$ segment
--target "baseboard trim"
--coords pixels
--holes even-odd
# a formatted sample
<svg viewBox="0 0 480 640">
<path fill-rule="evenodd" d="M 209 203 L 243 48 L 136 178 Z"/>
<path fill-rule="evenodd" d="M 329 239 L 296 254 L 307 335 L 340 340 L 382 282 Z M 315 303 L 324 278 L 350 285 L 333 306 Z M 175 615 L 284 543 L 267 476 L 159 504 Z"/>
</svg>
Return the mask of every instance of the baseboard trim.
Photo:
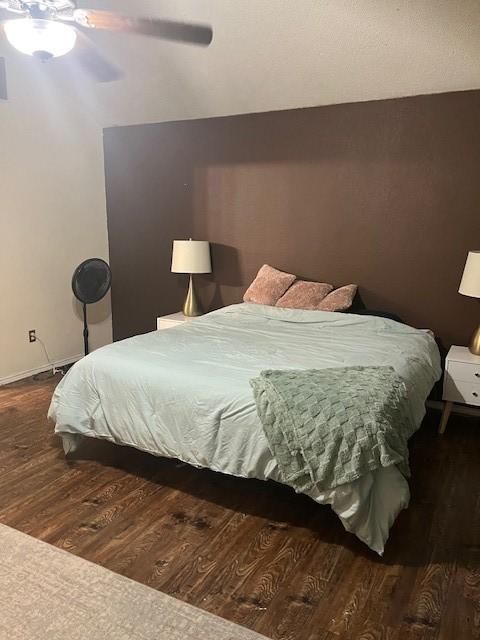
<svg viewBox="0 0 480 640">
<path fill-rule="evenodd" d="M 6 377 L 0 378 L 0 387 L 13 383 L 50 370 L 54 367 L 57 368 L 71 364 L 77 361 L 83 357 L 83 353 L 60 360 L 32 369 L 20 372 Z"/>
</svg>

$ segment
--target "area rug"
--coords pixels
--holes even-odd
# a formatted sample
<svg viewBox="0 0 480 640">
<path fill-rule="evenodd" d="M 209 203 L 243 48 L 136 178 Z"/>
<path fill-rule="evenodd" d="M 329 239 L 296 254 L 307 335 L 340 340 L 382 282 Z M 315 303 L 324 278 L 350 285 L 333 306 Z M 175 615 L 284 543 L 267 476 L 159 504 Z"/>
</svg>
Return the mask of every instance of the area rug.
<svg viewBox="0 0 480 640">
<path fill-rule="evenodd" d="M 8 527 L 0 524 L 0 640 L 225 640 L 265 640 L 265 637 L 187 604 Z"/>
</svg>

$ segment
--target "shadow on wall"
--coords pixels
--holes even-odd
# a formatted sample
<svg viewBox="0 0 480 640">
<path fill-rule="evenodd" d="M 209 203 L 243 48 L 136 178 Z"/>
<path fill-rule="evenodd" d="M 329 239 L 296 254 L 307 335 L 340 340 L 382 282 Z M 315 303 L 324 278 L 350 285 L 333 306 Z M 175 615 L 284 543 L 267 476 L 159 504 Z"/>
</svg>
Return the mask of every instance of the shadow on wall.
<svg viewBox="0 0 480 640">
<path fill-rule="evenodd" d="M 89 324 L 96 324 L 106 321 L 111 315 L 111 295 L 109 291 L 103 299 L 96 303 L 87 305 L 87 316 Z M 72 305 L 75 314 L 83 323 L 83 314 L 82 303 L 72 295 Z"/>
<path fill-rule="evenodd" d="M 87 305 L 87 320 L 88 322 L 91 340 L 91 346 L 95 349 L 95 325 L 103 324 L 106 321 L 111 317 L 111 292 L 109 291 L 103 299 L 96 303 Z M 74 314 L 83 325 L 83 304 L 72 294 L 72 307 Z M 82 339 L 82 335 L 79 331 L 79 340 Z"/>
<path fill-rule="evenodd" d="M 240 265 L 239 253 L 237 248 L 229 245 L 211 242 L 212 273 L 198 276 L 197 284 L 198 288 L 198 292 L 205 310 L 211 311 L 225 306 L 225 302 L 222 295 L 222 288 L 234 287 L 238 287 L 242 286 L 242 277 Z"/>
</svg>

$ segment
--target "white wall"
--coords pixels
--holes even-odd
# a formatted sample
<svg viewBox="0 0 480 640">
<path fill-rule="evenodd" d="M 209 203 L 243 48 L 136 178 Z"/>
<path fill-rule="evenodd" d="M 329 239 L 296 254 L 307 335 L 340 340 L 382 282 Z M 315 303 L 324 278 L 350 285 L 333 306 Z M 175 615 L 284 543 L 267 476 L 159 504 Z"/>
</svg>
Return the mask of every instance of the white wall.
<svg viewBox="0 0 480 640">
<path fill-rule="evenodd" d="M 129 124 L 324 105 L 480 88 L 480 0 L 160 0 L 102 0 L 95 5 L 135 14 L 205 22 L 213 26 L 214 38 L 210 47 L 205 49 L 125 34 L 96 35 L 104 48 L 126 71 L 125 79 L 101 90 L 98 107 L 104 124 Z"/>
<path fill-rule="evenodd" d="M 10 100 L 5 103 L 0 102 L 0 382 L 46 366 L 46 357 L 39 342 L 28 344 L 27 331 L 33 328 L 44 342 L 53 361 L 69 360 L 83 353 L 82 324 L 72 295 L 70 282 L 74 268 L 85 258 L 95 256 L 108 258 L 101 127 L 87 114 L 82 112 L 81 95 L 79 105 L 74 92 L 67 92 L 61 78 L 48 72 L 46 66 L 32 65 L 30 59 L 10 54 L 7 59 Z M 111 324 L 109 300 L 104 300 L 94 311 L 91 328 L 92 347 L 111 342 Z"/>
</svg>

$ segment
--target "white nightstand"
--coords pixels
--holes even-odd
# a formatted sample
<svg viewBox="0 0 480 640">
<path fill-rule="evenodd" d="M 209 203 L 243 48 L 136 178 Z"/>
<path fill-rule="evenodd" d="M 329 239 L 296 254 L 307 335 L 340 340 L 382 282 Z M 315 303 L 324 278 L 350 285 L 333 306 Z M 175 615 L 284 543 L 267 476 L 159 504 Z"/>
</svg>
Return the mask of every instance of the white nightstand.
<svg viewBox="0 0 480 640">
<path fill-rule="evenodd" d="M 161 330 L 170 328 L 181 324 L 184 322 L 193 320 L 195 318 L 184 316 L 182 312 L 177 312 L 172 314 L 171 314 L 160 317 L 157 317 L 157 330 Z"/>
<path fill-rule="evenodd" d="M 473 355 L 467 347 L 452 346 L 449 351 L 446 359 L 443 389 L 443 398 L 445 404 L 439 429 L 440 434 L 444 434 L 453 404 L 454 403 L 460 403 L 480 407 L 480 356 Z"/>
</svg>

